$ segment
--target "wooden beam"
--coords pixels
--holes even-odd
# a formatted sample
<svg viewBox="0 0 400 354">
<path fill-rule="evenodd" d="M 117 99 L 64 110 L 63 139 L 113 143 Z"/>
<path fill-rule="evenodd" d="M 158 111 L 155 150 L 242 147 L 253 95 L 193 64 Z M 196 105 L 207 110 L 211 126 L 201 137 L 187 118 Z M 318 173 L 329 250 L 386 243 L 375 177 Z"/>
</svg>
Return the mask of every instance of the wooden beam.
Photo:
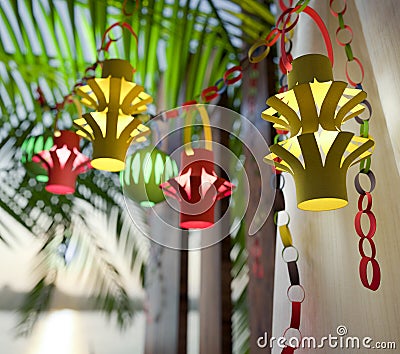
<svg viewBox="0 0 400 354">
<path fill-rule="evenodd" d="M 262 228 L 254 235 L 247 238 L 247 242 L 249 273 L 248 293 L 250 336 L 250 354 L 272 353 L 269 348 L 259 348 L 256 340 L 266 332 L 271 336 L 272 332 L 273 306 L 276 241 L 276 227 L 273 220 L 274 207 Z M 257 72 L 252 75 L 257 77 L 257 96 L 249 97 L 251 91 L 249 75 L 244 77 L 243 88 L 244 95 L 243 100 L 242 114 L 256 126 L 269 144 L 272 140 L 272 129 L 269 123 L 262 120 L 260 112 L 266 108 L 266 100 L 275 90 L 275 66 L 272 61 L 272 55 L 252 69 Z M 246 225 L 249 226 L 257 208 L 261 188 L 268 188 L 271 200 L 274 192 L 270 186 L 262 186 L 256 161 L 246 148 L 245 153 L 245 168 L 250 182 L 250 200 L 246 214 Z M 253 273 L 254 256 L 252 251 L 256 244 L 261 252 L 259 263 L 262 268 L 262 276 Z M 279 208 L 283 201 L 283 194 L 280 192 L 276 194 L 275 207 Z"/>
<path fill-rule="evenodd" d="M 187 345 L 188 305 L 188 243 L 188 230 L 182 230 L 182 249 L 180 252 L 180 281 L 179 302 L 178 341 L 178 354 L 186 354 L 187 350 Z"/>
</svg>

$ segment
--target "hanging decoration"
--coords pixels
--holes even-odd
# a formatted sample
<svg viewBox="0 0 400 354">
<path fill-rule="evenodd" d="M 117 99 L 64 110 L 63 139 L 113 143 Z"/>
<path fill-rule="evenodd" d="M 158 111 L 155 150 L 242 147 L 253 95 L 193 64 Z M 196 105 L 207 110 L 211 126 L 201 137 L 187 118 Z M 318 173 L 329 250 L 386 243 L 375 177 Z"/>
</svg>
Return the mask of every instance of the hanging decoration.
<svg viewBox="0 0 400 354">
<path fill-rule="evenodd" d="M 266 162 L 274 164 L 277 169 L 292 174 L 295 180 L 298 205 L 299 209 L 315 211 L 337 209 L 347 205 L 346 173 L 349 167 L 370 156 L 375 142 L 369 137 L 356 137 L 353 133 L 341 131 L 341 125 L 346 121 L 354 117 L 365 109 L 359 104 L 365 99 L 366 95 L 362 90 L 347 88 L 347 83 L 334 81 L 328 57 L 322 55 L 310 54 L 295 59 L 292 64 L 293 69 L 288 74 L 288 91 L 276 95 L 268 99 L 267 104 L 271 107 L 262 113 L 263 118 L 275 124 L 275 128 L 289 131 L 291 138 L 277 143 L 269 147 L 272 153 L 266 157 Z"/>
<path fill-rule="evenodd" d="M 46 134 L 36 139 L 40 143 L 46 139 L 46 145 L 41 144 L 37 144 L 37 148 L 40 152 L 36 151 L 32 158 L 32 163 L 36 163 L 44 172 L 44 178 L 40 177 L 43 182 L 47 182 L 45 188 L 48 192 L 62 195 L 74 193 L 77 176 L 91 168 L 90 159 L 81 153 L 79 149 L 80 138 L 76 133 L 66 130 L 58 130 L 57 125 L 60 115 L 66 104 L 74 103 L 78 116 L 82 116 L 82 108 L 78 99 L 74 98 L 71 93 L 63 97 L 62 103 L 58 103 L 53 107 L 48 106 L 55 113 L 54 126 L 53 124 L 54 136 L 46 138 Z"/>
<path fill-rule="evenodd" d="M 125 166 L 125 156 L 132 140 L 139 142 L 146 140 L 146 136 L 150 131 L 136 115 L 143 113 L 147 110 L 146 104 L 152 103 L 152 98 L 144 92 L 144 88 L 132 82 L 133 68 L 128 61 L 119 59 L 104 60 L 102 78 L 92 78 L 87 80 L 87 85 L 78 87 L 77 94 L 81 96 L 83 104 L 95 110 L 95 112 L 85 114 L 80 118 L 73 121 L 78 130 L 78 134 L 90 140 L 93 146 L 92 166 L 97 169 L 115 172 L 123 170 Z"/>
<path fill-rule="evenodd" d="M 34 155 L 43 151 L 48 151 L 53 145 L 53 139 L 52 135 L 48 134 L 45 134 L 37 136 L 31 136 L 26 139 L 23 143 L 21 147 L 21 161 L 30 176 L 34 177 L 39 182 L 48 182 L 48 176 L 46 168 L 43 167 L 41 163 L 34 162 L 33 159 Z"/>
<path fill-rule="evenodd" d="M 372 206 L 373 200 L 372 193 L 376 185 L 375 175 L 371 169 L 371 158 L 370 156 L 361 162 L 360 166 L 360 170 L 357 174 L 354 181 L 355 189 L 359 195 L 358 206 L 358 211 L 356 214 L 354 222 L 356 232 L 359 237 L 359 250 L 361 257 L 359 268 L 359 273 L 362 284 L 370 290 L 375 291 L 379 288 L 381 279 L 381 273 L 379 264 L 376 259 L 376 247 L 372 237 L 376 234 L 377 224 L 376 218 L 372 210 Z M 339 45 L 344 47 L 347 59 L 345 73 L 347 80 L 351 86 L 362 89 L 362 84 L 364 77 L 364 69 L 362 63 L 358 58 L 354 56 L 351 45 L 353 38 L 353 32 L 350 26 L 345 24 L 343 17 L 347 9 L 347 4 L 344 0 L 343 8 L 339 11 L 335 10 L 334 0 L 330 0 L 330 10 L 333 16 L 338 17 L 339 26 L 336 31 L 336 40 Z M 360 136 L 363 138 L 369 137 L 369 122 L 372 115 L 372 108 L 367 99 L 363 99 L 362 105 L 367 108 L 368 112 L 367 117 L 361 118 L 358 114 L 355 118 L 356 122 L 360 125 Z M 350 63 L 354 63 L 358 66 L 361 78 L 357 80 L 350 75 L 349 66 Z M 365 233 L 361 225 L 361 219 L 364 214 L 368 217 L 369 230 Z M 360 176 L 367 176 L 370 187 L 368 191 L 362 187 L 360 181 Z M 364 249 L 365 243 L 368 243 L 370 251 L 368 256 Z M 370 280 L 368 276 L 368 268 L 370 264 L 372 270 Z M 347 40 L 341 40 L 343 36 L 347 37 Z M 365 207 L 364 205 L 365 198 L 367 202 Z"/>
<path fill-rule="evenodd" d="M 217 176 L 215 171 L 214 156 L 212 149 L 212 135 L 207 112 L 203 106 L 196 105 L 195 108 L 188 106 L 184 109 L 187 111 L 186 122 L 184 130 L 184 144 L 185 148 L 181 155 L 181 169 L 178 176 L 167 181 L 160 186 L 166 195 L 170 196 L 178 200 L 180 204 L 180 227 L 187 229 L 201 229 L 210 227 L 214 225 L 214 211 L 217 200 L 230 196 L 234 187 L 229 181 Z M 192 148 L 191 137 L 192 119 L 197 110 L 200 114 L 204 130 L 205 148 Z"/>
<path fill-rule="evenodd" d="M 274 216 L 274 222 L 278 229 L 283 246 L 282 257 L 287 266 L 290 284 L 287 290 L 287 296 L 290 303 L 291 309 L 290 325 L 285 330 L 282 335 L 285 340 L 285 346 L 282 350 L 282 354 L 293 354 L 301 342 L 302 336 L 300 329 L 301 319 L 301 312 L 302 304 L 305 299 L 305 290 L 300 281 L 300 275 L 297 263 L 299 256 L 299 252 L 293 244 L 292 236 L 289 228 L 290 220 L 290 215 L 285 209 L 285 200 L 282 192 L 285 185 L 285 177 L 280 170 L 271 165 L 273 172 L 270 183 L 272 189 L 281 194 L 282 202 L 276 205 Z M 287 139 L 288 131 L 276 129 L 276 134 L 274 138 L 275 143 Z M 283 70 L 280 82 L 283 88 L 283 83 L 285 72 Z M 289 53 L 290 55 L 291 46 L 289 46 Z"/>
<path fill-rule="evenodd" d="M 282 354 L 293 354 L 301 342 L 302 336 L 300 329 L 301 319 L 301 312 L 302 304 L 305 299 L 305 290 L 300 281 L 300 276 L 297 262 L 299 257 L 299 253 L 297 249 L 293 244 L 292 236 L 289 228 L 290 220 L 290 215 L 285 209 L 285 203 L 284 196 L 282 192 L 285 185 L 285 178 L 281 171 L 272 166 L 273 173 L 270 180 L 271 188 L 281 193 L 282 205 L 277 204 L 274 215 L 274 222 L 278 229 L 283 247 L 282 254 L 282 259 L 287 265 L 290 284 L 287 290 L 287 296 L 291 306 L 291 313 L 290 326 L 286 328 L 283 334 L 283 338 L 285 338 L 285 346 L 282 351 Z M 274 138 L 276 142 L 285 139 L 288 131 L 278 129 Z"/>
<path fill-rule="evenodd" d="M 299 1 L 293 8 L 293 0 L 289 1 L 289 6 L 280 0 L 279 4 L 283 13 L 278 19 L 276 27 L 262 40 L 256 42 L 250 49 L 248 54 L 250 62 L 257 63 L 265 58 L 270 52 L 270 47 L 280 39 L 281 56 L 279 62 L 279 68 L 281 72 L 279 93 L 267 101 L 269 108 L 261 114 L 263 118 L 273 123 L 277 133 L 269 155 L 264 159 L 272 166 L 274 174 L 271 180 L 271 188 L 282 190 L 285 184 L 282 172 L 289 172 L 294 176 L 298 205 L 300 209 L 317 211 L 336 209 L 347 205 L 346 176 L 348 167 L 360 161 L 361 169 L 355 180 L 356 189 L 360 194 L 358 205 L 359 210 L 355 219 L 356 231 L 360 238 L 359 247 L 362 258 L 360 265 L 360 275 L 363 285 L 372 290 L 376 290 L 380 283 L 380 267 L 375 259 L 376 251 L 372 238 L 376 230 L 376 220 L 371 210 L 372 204 L 371 193 L 375 186 L 375 178 L 370 169 L 370 164 L 374 143 L 368 132 L 368 119 L 362 120 L 359 116 L 367 107 L 371 116 L 371 109 L 361 85 L 350 78 L 348 69 L 350 60 L 358 63 L 363 80 L 364 72 L 361 62 L 353 56 L 350 44 L 353 34 L 351 28 L 343 23 L 343 14 L 347 9 L 345 1 L 342 12 L 333 12 L 332 5 L 334 0 L 330 0 L 331 12 L 339 18 L 339 27 L 336 33 L 338 43 L 345 47 L 348 62 L 346 66 L 346 79 L 355 88 L 348 88 L 346 82 L 334 81 L 331 66 L 333 66 L 333 50 L 326 27 L 317 13 L 308 6 L 309 0 Z M 288 226 L 290 219 L 287 213 L 287 222 L 279 226 L 277 221 L 279 209 L 273 218 L 279 229 L 284 248 L 282 255 L 287 264 L 291 284 L 288 290 L 288 298 L 292 305 L 290 327 L 283 332 L 286 339 L 282 353 L 294 353 L 301 340 L 300 324 L 301 304 L 305 297 L 305 291 L 301 285 L 297 266 L 298 252 L 293 246 L 292 239 Z M 308 14 L 319 27 L 327 48 L 328 57 L 313 54 L 303 56 L 294 60 L 291 54 L 293 30 L 302 12 Z M 351 132 L 343 131 L 342 124 L 353 118 L 362 125 L 359 138 Z M 369 191 L 362 188 L 359 181 L 360 173 L 366 174 L 371 182 Z M 361 226 L 361 215 L 368 215 L 370 229 L 365 233 Z M 342 43 L 337 36 L 342 31 L 350 32 L 350 40 Z M 366 255 L 364 250 L 365 242 L 370 245 L 371 255 Z M 371 265 L 373 279 L 369 279 L 367 269 Z"/>
<path fill-rule="evenodd" d="M 176 162 L 169 155 L 155 147 L 148 147 L 139 149 L 131 155 L 127 157 L 125 168 L 120 174 L 121 187 L 123 186 L 125 194 L 134 201 L 138 203 L 143 207 L 151 207 L 165 200 L 164 194 L 159 185 L 178 175 L 178 168 Z"/>
<path fill-rule="evenodd" d="M 333 80 L 331 65 L 333 65 L 333 50 L 327 29 L 319 15 L 307 5 L 309 1 L 299 1 L 295 7 L 286 7 L 283 2 L 279 2 L 283 12 L 278 19 L 276 26 L 264 40 L 257 41 L 250 49 L 248 55 L 251 62 L 258 62 L 266 57 L 270 51 L 270 47 L 280 39 L 281 58 L 278 65 L 282 73 L 287 74 L 287 85 L 282 85 L 278 94 L 268 99 L 267 103 L 270 107 L 262 113 L 263 118 L 273 123 L 276 129 L 290 133 L 290 138 L 277 142 L 270 147 L 271 153 L 265 159 L 267 163 L 274 165 L 276 169 L 292 174 L 295 181 L 298 205 L 299 209 L 315 211 L 338 209 L 347 205 L 346 173 L 350 166 L 367 158 L 371 155 L 374 142 L 370 137 L 355 137 L 353 133 L 341 131 L 341 124 L 363 112 L 364 108 L 360 103 L 365 99 L 366 93 L 361 90 L 347 88 L 347 83 Z M 305 55 L 294 60 L 290 54 L 292 43 L 290 38 L 299 18 L 301 11 L 309 15 L 321 31 L 329 57 L 317 54 Z M 266 48 L 261 54 L 255 55 L 262 47 Z"/>
<path fill-rule="evenodd" d="M 48 171 L 48 181 L 45 188 L 49 192 L 56 194 L 71 194 L 75 192 L 75 187 L 77 176 L 91 168 L 90 162 L 89 158 L 82 154 L 79 150 L 79 145 L 80 137 L 72 131 L 63 130 L 61 131 L 56 131 L 54 135 L 54 144 L 49 151 L 45 150 L 33 156 L 33 161 L 42 163 L 42 166 Z"/>
</svg>

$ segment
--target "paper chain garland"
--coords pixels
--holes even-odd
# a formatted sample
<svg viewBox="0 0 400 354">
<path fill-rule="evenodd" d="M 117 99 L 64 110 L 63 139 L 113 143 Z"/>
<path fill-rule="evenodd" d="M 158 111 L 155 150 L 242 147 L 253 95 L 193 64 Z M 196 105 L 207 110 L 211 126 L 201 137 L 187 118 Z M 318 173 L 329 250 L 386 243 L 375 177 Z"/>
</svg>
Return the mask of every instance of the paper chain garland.
<svg viewBox="0 0 400 354">
<path fill-rule="evenodd" d="M 305 290 L 300 284 L 299 274 L 297 264 L 297 258 L 296 261 L 287 262 L 289 277 L 291 285 L 289 287 L 287 291 L 288 299 L 292 303 L 291 310 L 291 316 L 290 327 L 285 330 L 283 335 L 287 340 L 286 336 L 291 329 L 298 334 L 300 340 L 301 338 L 300 326 L 301 316 L 301 305 L 305 298 Z M 284 248 L 282 252 L 282 257 L 285 261 L 284 256 L 284 252 L 291 247 L 295 249 L 298 257 L 298 252 L 292 243 L 292 237 L 288 226 L 290 221 L 289 213 L 288 215 L 287 213 L 288 219 L 287 223 L 279 227 L 279 232 Z M 281 72 L 280 84 L 281 82 L 281 89 L 278 91 L 281 93 L 288 90 L 287 81 L 285 86 L 282 85 L 284 78 L 287 77 L 285 68 L 281 59 L 279 67 Z M 297 301 L 292 301 L 290 297 L 290 292 L 293 288 L 297 287 L 302 290 L 303 296 Z M 277 130 L 277 134 L 274 139 L 274 143 L 286 139 L 288 131 L 284 130 Z M 277 188 L 283 189 L 285 182 L 284 177 L 279 170 L 274 167 L 273 168 L 276 177 L 279 172 L 280 178 Z M 293 46 L 290 37 L 289 40 L 289 48 L 283 47 L 283 49 L 287 58 L 292 58 L 291 51 Z M 291 354 L 298 348 L 287 345 L 282 351 L 282 353 Z M 281 159 L 277 158 L 277 163 Z"/>
<path fill-rule="evenodd" d="M 359 246 L 359 250 L 361 257 L 359 268 L 360 278 L 363 285 L 370 290 L 374 291 L 379 288 L 381 275 L 379 263 L 375 260 L 376 252 L 376 248 L 372 238 L 376 231 L 376 218 L 371 209 L 372 205 L 372 192 L 375 188 L 376 182 L 375 176 L 370 168 L 371 162 L 371 157 L 368 158 L 360 163 L 360 172 L 356 175 L 354 183 L 357 191 L 360 195 L 358 203 L 358 211 L 355 217 L 354 223 L 356 232 L 360 237 Z M 353 31 L 351 27 L 345 24 L 343 16 L 347 9 L 347 1 L 343 0 L 343 8 L 339 11 L 334 11 L 334 6 L 335 0 L 330 0 L 330 11 L 332 15 L 338 18 L 339 26 L 336 31 L 336 41 L 339 45 L 344 47 L 347 58 L 345 73 L 349 84 L 357 88 L 362 89 L 362 83 L 364 79 L 364 69 L 361 61 L 353 55 L 351 44 L 353 37 Z M 372 115 L 372 106 L 366 98 L 362 103 L 368 109 L 368 118 L 362 118 L 356 115 L 355 119 L 360 126 L 360 137 L 369 138 L 369 122 Z M 351 78 L 349 71 L 349 63 L 354 62 L 358 65 L 361 75 L 361 79 L 357 82 Z M 370 182 L 370 191 L 365 191 L 360 184 L 360 174 L 366 175 Z M 361 224 L 361 218 L 363 214 L 367 215 L 369 222 L 369 230 L 365 236 Z M 367 256 L 364 251 L 365 239 L 367 239 L 371 250 L 371 255 Z M 339 39 L 341 31 L 347 31 L 349 38 L 346 42 Z M 368 280 L 368 274 L 367 270 L 370 263 L 372 267 L 372 279 Z M 364 210 L 363 203 L 365 197 L 367 197 L 367 205 Z"/>
<path fill-rule="evenodd" d="M 298 347 L 293 345 L 291 338 L 297 338 L 297 344 L 300 344 L 302 335 L 300 330 L 301 310 L 301 305 L 305 298 L 305 291 L 300 282 L 299 270 L 298 269 L 297 262 L 299 255 L 298 250 L 293 246 L 291 233 L 288 226 L 290 221 L 289 215 L 287 214 L 288 219 L 287 222 L 279 227 L 280 236 L 284 247 L 282 253 L 282 257 L 288 268 L 288 272 L 290 281 L 290 285 L 287 291 L 288 298 L 291 303 L 291 317 L 290 326 L 284 331 L 283 336 L 286 340 L 286 346 L 282 351 L 282 353 L 293 353 Z M 290 252 L 294 252 L 294 254 L 290 257 Z"/>
<path fill-rule="evenodd" d="M 286 340 L 286 346 L 282 351 L 283 354 L 292 354 L 298 348 L 293 346 L 290 338 L 296 337 L 298 341 L 296 344 L 301 342 L 300 322 L 301 318 L 301 305 L 305 298 L 305 291 L 301 284 L 297 262 L 299 255 L 298 250 L 294 247 L 290 230 L 289 229 L 290 217 L 283 204 L 283 206 L 275 211 L 274 217 L 274 221 L 278 228 L 283 246 L 282 254 L 282 258 L 287 265 L 290 285 L 287 291 L 288 298 L 291 303 L 291 315 L 290 326 L 284 331 L 283 336 Z M 271 188 L 281 191 L 283 190 L 285 183 L 284 175 L 282 175 L 280 171 L 273 168 L 274 173 L 271 177 Z M 278 225 L 278 217 L 279 213 L 286 215 L 287 221 L 280 225 Z M 285 131 L 278 131 L 274 139 L 275 140 L 285 139 Z"/>
<path fill-rule="evenodd" d="M 305 298 L 305 290 L 300 284 L 300 278 L 297 263 L 299 254 L 297 250 L 293 245 L 292 238 L 289 228 L 290 218 L 288 213 L 285 209 L 283 198 L 283 207 L 275 211 L 274 221 L 279 230 L 281 240 L 284 247 L 282 253 L 283 260 L 287 263 L 290 285 L 287 291 L 288 298 L 291 303 L 291 315 L 290 326 L 284 331 L 283 336 L 286 340 L 286 347 L 282 349 L 282 354 L 292 354 L 298 348 L 289 345 L 290 338 L 287 338 L 291 332 L 297 334 L 298 344 L 301 340 L 300 324 L 301 320 L 301 305 Z M 282 191 L 285 185 L 285 178 L 281 171 L 272 166 L 273 173 L 270 182 L 271 188 Z M 280 93 L 287 91 L 287 71 L 282 62 L 282 56 L 279 62 L 279 68 L 281 75 L 279 81 L 280 87 L 278 91 Z M 289 132 L 285 130 L 276 129 L 276 134 L 273 139 L 275 144 L 286 139 Z M 291 29 L 286 38 L 289 45 L 288 47 L 284 46 L 284 50 L 287 58 L 292 58 L 291 52 L 292 48 L 292 43 L 291 38 L 293 34 Z M 278 226 L 278 212 L 284 212 L 287 217 L 287 222 L 282 225 Z M 290 295 L 291 293 L 296 288 L 301 290 L 301 296 L 294 300 Z M 285 256 L 290 250 L 294 250 L 296 257 L 289 261 Z M 277 162 L 280 162 L 280 158 L 276 157 Z"/>
</svg>

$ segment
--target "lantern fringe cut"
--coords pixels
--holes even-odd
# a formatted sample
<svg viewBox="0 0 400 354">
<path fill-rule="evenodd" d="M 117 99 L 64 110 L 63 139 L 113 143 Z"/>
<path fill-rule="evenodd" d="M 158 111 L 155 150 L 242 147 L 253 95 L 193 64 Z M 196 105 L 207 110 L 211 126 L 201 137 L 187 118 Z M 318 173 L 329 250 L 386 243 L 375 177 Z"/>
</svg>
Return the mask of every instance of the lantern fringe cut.
<svg viewBox="0 0 400 354">
<path fill-rule="evenodd" d="M 266 101 L 270 107 L 261 114 L 264 119 L 273 123 L 276 129 L 287 130 L 290 134 L 290 138 L 270 146 L 271 153 L 264 158 L 266 162 L 275 166 L 277 170 L 287 172 L 293 175 L 296 187 L 298 209 L 316 211 L 337 209 L 346 206 L 348 202 L 346 183 L 346 176 L 348 168 L 371 155 L 375 143 L 371 137 L 365 138 L 359 137 L 350 132 L 341 131 L 342 124 L 352 118 L 360 114 L 365 108 L 360 104 L 366 97 L 366 93 L 358 89 L 347 88 L 347 83 L 333 80 L 333 75 L 329 59 L 325 56 L 318 54 L 308 54 L 294 60 L 292 64 L 293 69 L 288 74 L 288 85 L 289 91 L 272 96 Z"/>
<path fill-rule="evenodd" d="M 132 82 L 133 74 L 133 68 L 128 61 L 119 59 L 110 59 L 103 62 L 102 78 L 92 78 L 87 80 L 87 85 L 78 88 L 76 93 L 82 97 L 81 103 L 96 111 L 84 114 L 82 118 L 74 120 L 74 124 L 78 129 L 77 133 L 92 142 L 93 146 L 92 166 L 97 169 L 115 172 L 123 170 L 125 166 L 125 157 L 130 144 L 134 140 L 138 142 L 145 141 L 150 131 L 136 115 L 143 113 L 147 110 L 147 104 L 152 102 L 151 96 L 144 92 L 144 88 Z"/>
<path fill-rule="evenodd" d="M 160 185 L 166 195 L 170 196 L 178 200 L 180 204 L 180 227 L 187 229 L 201 229 L 210 227 L 214 225 L 214 214 L 216 202 L 221 199 L 230 195 L 235 187 L 232 183 L 218 176 L 215 171 L 214 156 L 212 149 L 212 135 L 208 115 L 206 109 L 196 104 L 196 108 L 190 106 L 186 107 L 187 113 L 186 122 L 184 130 L 184 150 L 181 155 L 181 169 L 179 175 Z M 191 143 L 191 124 L 193 116 L 196 111 L 200 113 L 204 130 L 205 142 L 205 148 L 197 148 L 193 149 Z"/>
<path fill-rule="evenodd" d="M 123 186 L 124 194 L 134 201 L 138 203 L 143 207 L 151 207 L 165 200 L 164 194 L 159 185 L 178 175 L 178 168 L 176 162 L 169 155 L 155 147 L 150 146 L 138 150 L 126 158 L 126 162 L 125 169 L 120 174 L 120 178 L 121 186 Z"/>
<path fill-rule="evenodd" d="M 54 144 L 49 151 L 45 150 L 33 156 L 33 162 L 41 163 L 48 173 L 48 181 L 45 188 L 47 191 L 56 194 L 71 194 L 75 192 L 75 187 L 77 176 L 91 168 L 90 159 L 79 151 L 79 147 L 80 137 L 72 131 L 63 130 L 61 131 L 56 131 L 53 138 Z"/>
</svg>

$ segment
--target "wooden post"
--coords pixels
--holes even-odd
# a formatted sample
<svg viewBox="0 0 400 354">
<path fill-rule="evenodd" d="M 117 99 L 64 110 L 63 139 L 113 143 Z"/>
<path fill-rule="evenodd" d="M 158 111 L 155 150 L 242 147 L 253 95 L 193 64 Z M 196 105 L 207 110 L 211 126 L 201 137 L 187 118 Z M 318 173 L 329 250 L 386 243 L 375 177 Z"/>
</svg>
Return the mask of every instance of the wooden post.
<svg viewBox="0 0 400 354">
<path fill-rule="evenodd" d="M 275 259 L 276 235 L 276 227 L 273 220 L 274 207 L 267 220 L 261 229 L 254 235 L 247 238 L 247 247 L 249 255 L 249 274 L 248 293 L 250 332 L 250 353 L 271 353 L 270 348 L 259 348 L 256 340 L 266 332 L 271 336 L 272 332 L 273 305 L 274 287 Z M 244 77 L 243 88 L 244 95 L 243 99 L 242 114 L 252 122 L 259 130 L 269 144 L 271 143 L 272 131 L 270 124 L 262 120 L 261 113 L 266 107 L 265 101 L 274 91 L 274 87 L 275 77 L 274 72 L 275 68 L 272 60 L 272 56 L 268 56 L 265 65 L 265 61 L 252 68 L 257 71 L 257 96 L 249 98 L 250 88 L 250 82 L 249 75 Z M 259 196 L 261 192 L 261 187 L 268 188 L 272 196 L 273 191 L 270 186 L 261 186 L 261 181 L 258 172 L 258 168 L 255 160 L 246 149 L 246 157 L 245 166 L 246 172 L 250 181 L 250 201 L 246 215 L 246 224 L 249 225 L 256 210 Z M 261 251 L 260 264 L 263 270 L 263 275 L 261 278 L 252 273 L 252 267 L 254 260 L 252 257 L 252 247 L 255 247 L 256 238 Z M 275 202 L 278 207 L 283 201 L 283 196 L 281 191 L 275 195 Z M 247 103 L 252 101 L 251 105 Z"/>
<path fill-rule="evenodd" d="M 199 306 L 200 320 L 200 354 L 221 354 L 221 295 L 221 242 L 210 247 L 206 248 L 201 251 L 201 282 Z M 204 230 L 203 234 L 209 233 L 209 230 Z"/>
<path fill-rule="evenodd" d="M 220 352 L 223 354 L 232 354 L 232 301 L 231 288 L 232 278 L 231 274 L 232 270 L 232 264 L 230 256 L 232 247 L 230 234 L 222 240 L 220 249 L 221 265 L 221 342 L 222 347 Z M 220 200 L 220 217 L 227 213 L 230 201 L 230 197 Z M 220 134 L 220 143 L 224 146 L 229 147 L 229 132 L 221 129 Z M 227 232 L 230 228 L 229 222 L 231 221 L 228 217 L 222 226 L 222 232 Z M 225 171 L 219 169 L 220 176 L 228 180 L 228 176 Z"/>
<path fill-rule="evenodd" d="M 182 249 L 180 252 L 180 280 L 179 303 L 179 315 L 178 342 L 178 354 L 186 354 L 187 350 L 187 334 L 188 312 L 188 249 L 188 240 L 187 236 L 188 234 L 188 230 L 182 230 Z"/>
<path fill-rule="evenodd" d="M 148 322 L 146 327 L 145 350 L 145 354 L 176 354 L 178 351 L 179 305 L 180 291 L 180 262 L 181 252 L 154 243 L 153 247 L 162 247 L 162 252 L 158 261 L 160 264 L 155 272 L 154 265 L 150 264 L 147 269 L 147 284 L 146 289 L 148 296 Z M 149 222 L 152 233 L 163 235 L 163 224 L 155 216 Z M 171 209 L 164 205 L 157 205 L 159 215 L 164 213 L 163 218 L 168 218 L 173 219 L 174 215 Z M 161 277 L 156 273 L 161 271 Z M 182 231 L 178 230 L 174 231 L 179 233 Z M 166 238 L 171 235 L 165 235 Z"/>
</svg>

